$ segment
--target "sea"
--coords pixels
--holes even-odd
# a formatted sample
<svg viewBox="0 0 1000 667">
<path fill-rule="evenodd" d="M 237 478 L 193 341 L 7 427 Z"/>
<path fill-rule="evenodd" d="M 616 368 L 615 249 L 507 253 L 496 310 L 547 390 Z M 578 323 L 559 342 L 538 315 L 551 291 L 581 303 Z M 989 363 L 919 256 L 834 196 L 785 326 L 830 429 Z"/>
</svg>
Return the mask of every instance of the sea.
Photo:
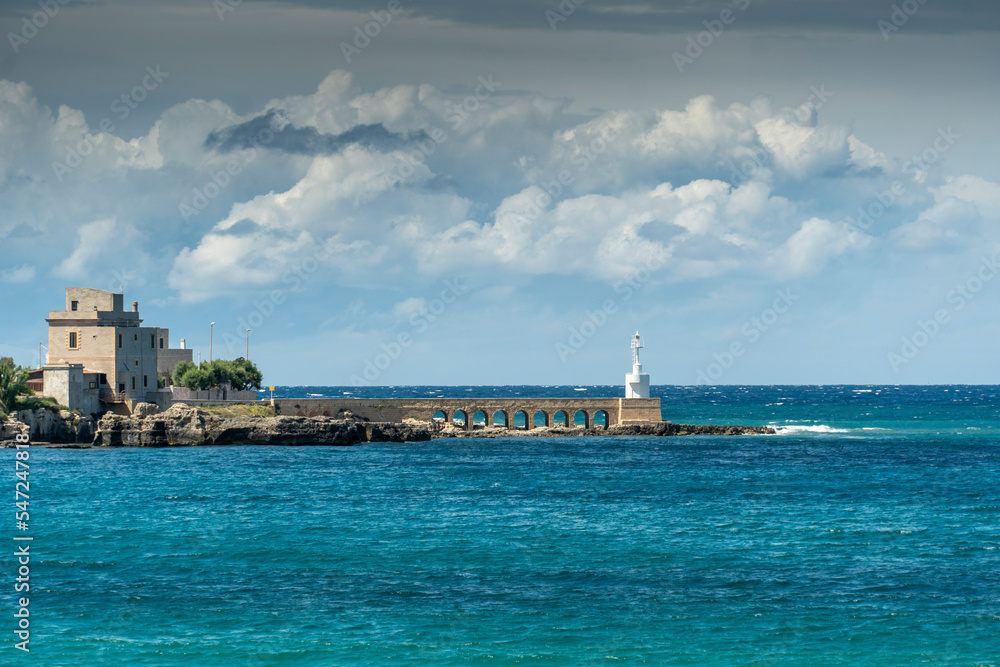
<svg viewBox="0 0 1000 667">
<path fill-rule="evenodd" d="M 30 449 L 30 520 L 26 531 L 15 528 L 15 451 L 0 450 L 7 506 L 0 602 L 0 665 L 323 665 L 998 665 L 1000 659 L 1000 386 L 659 386 L 663 418 L 678 423 L 773 425 L 775 436 L 599 437 L 460 439 L 350 447 L 237 447 L 158 449 Z M 620 386 L 502 387 L 278 387 L 277 397 L 619 396 Z M 30 537 L 30 591 L 16 593 L 17 559 L 15 537 Z M 16 649 L 20 597 L 29 598 L 29 653 Z"/>
</svg>

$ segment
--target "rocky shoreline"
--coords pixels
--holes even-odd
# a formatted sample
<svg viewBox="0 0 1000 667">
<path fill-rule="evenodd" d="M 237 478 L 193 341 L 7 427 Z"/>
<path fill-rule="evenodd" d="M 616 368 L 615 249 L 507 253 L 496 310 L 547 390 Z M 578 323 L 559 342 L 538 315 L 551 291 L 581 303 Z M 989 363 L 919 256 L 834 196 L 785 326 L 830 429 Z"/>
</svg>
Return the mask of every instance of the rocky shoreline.
<svg viewBox="0 0 1000 667">
<path fill-rule="evenodd" d="M 412 421 L 401 423 L 367 422 L 361 420 L 320 417 L 222 417 L 182 404 L 177 404 L 165 412 L 127 416 L 106 414 L 97 423 L 68 413 L 56 415 L 18 415 L 17 421 L 7 421 L 0 436 L 0 440 L 12 440 L 14 433 L 29 432 L 34 442 L 48 442 L 68 448 L 107 447 L 177 447 L 255 445 L 306 446 L 350 446 L 374 442 L 417 442 L 440 438 L 553 437 L 578 436 L 654 436 L 774 434 L 774 430 L 767 427 L 688 425 L 666 422 L 593 429 L 557 427 L 526 430 L 510 430 L 503 428 L 478 428 L 470 432 L 450 425 Z"/>
</svg>

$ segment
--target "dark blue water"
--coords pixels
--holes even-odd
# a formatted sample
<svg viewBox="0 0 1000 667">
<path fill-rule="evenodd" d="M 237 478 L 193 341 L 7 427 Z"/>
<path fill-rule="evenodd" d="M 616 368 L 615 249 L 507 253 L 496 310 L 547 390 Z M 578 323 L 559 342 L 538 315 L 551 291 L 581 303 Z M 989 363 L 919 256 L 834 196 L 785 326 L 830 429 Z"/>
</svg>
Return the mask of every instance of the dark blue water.
<svg viewBox="0 0 1000 667">
<path fill-rule="evenodd" d="M 665 418 L 678 422 L 772 424 L 781 427 L 779 436 L 656 438 L 467 439 L 343 448 L 224 448 L 153 450 L 32 451 L 32 653 L 25 657 L 12 650 L 14 561 L 7 556 L 2 601 L 8 613 L 2 664 L 75 665 L 294 665 L 943 664 L 997 664 L 1000 654 L 1000 419 L 997 387 L 660 387 Z M 346 393 L 386 396 L 469 393 L 463 388 L 281 388 L 281 396 Z M 565 395 L 576 388 L 476 387 L 475 395 Z M 7 544 L 13 544 L 13 451 L 0 453 L 10 491 Z M 589 387 L 582 395 L 618 395 L 618 389 Z"/>
</svg>

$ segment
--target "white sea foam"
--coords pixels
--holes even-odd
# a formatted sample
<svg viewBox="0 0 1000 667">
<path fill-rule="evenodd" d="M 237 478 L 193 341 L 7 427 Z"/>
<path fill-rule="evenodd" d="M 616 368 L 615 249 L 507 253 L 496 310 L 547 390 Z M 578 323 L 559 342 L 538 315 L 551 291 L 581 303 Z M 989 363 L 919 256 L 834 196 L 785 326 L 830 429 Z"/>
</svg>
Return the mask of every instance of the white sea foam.
<svg viewBox="0 0 1000 667">
<path fill-rule="evenodd" d="M 849 429 L 837 429 L 830 426 L 829 425 L 799 425 L 773 426 L 779 435 L 785 435 L 805 433 L 821 433 L 825 434 L 834 433 L 849 433 Z"/>
</svg>

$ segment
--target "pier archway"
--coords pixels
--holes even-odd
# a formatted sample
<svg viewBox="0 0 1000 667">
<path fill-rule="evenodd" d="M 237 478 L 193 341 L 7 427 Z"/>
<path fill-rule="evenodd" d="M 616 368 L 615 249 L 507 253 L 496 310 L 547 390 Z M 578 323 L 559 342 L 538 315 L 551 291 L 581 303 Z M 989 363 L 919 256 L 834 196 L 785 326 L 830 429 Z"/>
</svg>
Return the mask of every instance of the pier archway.
<svg viewBox="0 0 1000 667">
<path fill-rule="evenodd" d="M 535 412 L 532 419 L 535 426 L 542 426 L 547 427 L 551 426 L 550 418 L 547 412 L 540 410 Z"/>
<path fill-rule="evenodd" d="M 435 421 L 448 421 L 447 413 L 442 410 L 437 410 L 433 415 L 432 419 Z"/>
<path fill-rule="evenodd" d="M 591 426 L 590 417 L 586 411 L 582 410 L 578 410 L 574 415 L 572 424 L 570 425 L 579 426 L 585 428 L 590 428 Z"/>
<path fill-rule="evenodd" d="M 596 428 L 607 429 L 610 422 L 608 414 L 605 410 L 599 410 L 594 414 L 593 425 Z"/>
<path fill-rule="evenodd" d="M 457 410 L 454 414 L 452 419 L 453 423 L 457 424 L 466 425 L 468 421 L 468 416 L 466 412 L 462 410 Z"/>
<path fill-rule="evenodd" d="M 530 427 L 528 414 L 523 410 L 517 410 L 514 414 L 511 428 L 527 429 Z"/>
<path fill-rule="evenodd" d="M 498 410 L 493 414 L 492 423 L 493 426 L 499 426 L 507 428 L 511 427 L 510 421 L 507 412 L 503 410 Z"/>
<path fill-rule="evenodd" d="M 566 427 L 570 427 L 570 418 L 567 412 L 563 410 L 558 410 L 553 417 L 553 425 L 561 425 Z"/>
<path fill-rule="evenodd" d="M 473 415 L 473 424 L 476 425 L 481 424 L 485 427 L 489 425 L 488 420 L 487 414 L 482 410 L 477 410 Z"/>
</svg>

